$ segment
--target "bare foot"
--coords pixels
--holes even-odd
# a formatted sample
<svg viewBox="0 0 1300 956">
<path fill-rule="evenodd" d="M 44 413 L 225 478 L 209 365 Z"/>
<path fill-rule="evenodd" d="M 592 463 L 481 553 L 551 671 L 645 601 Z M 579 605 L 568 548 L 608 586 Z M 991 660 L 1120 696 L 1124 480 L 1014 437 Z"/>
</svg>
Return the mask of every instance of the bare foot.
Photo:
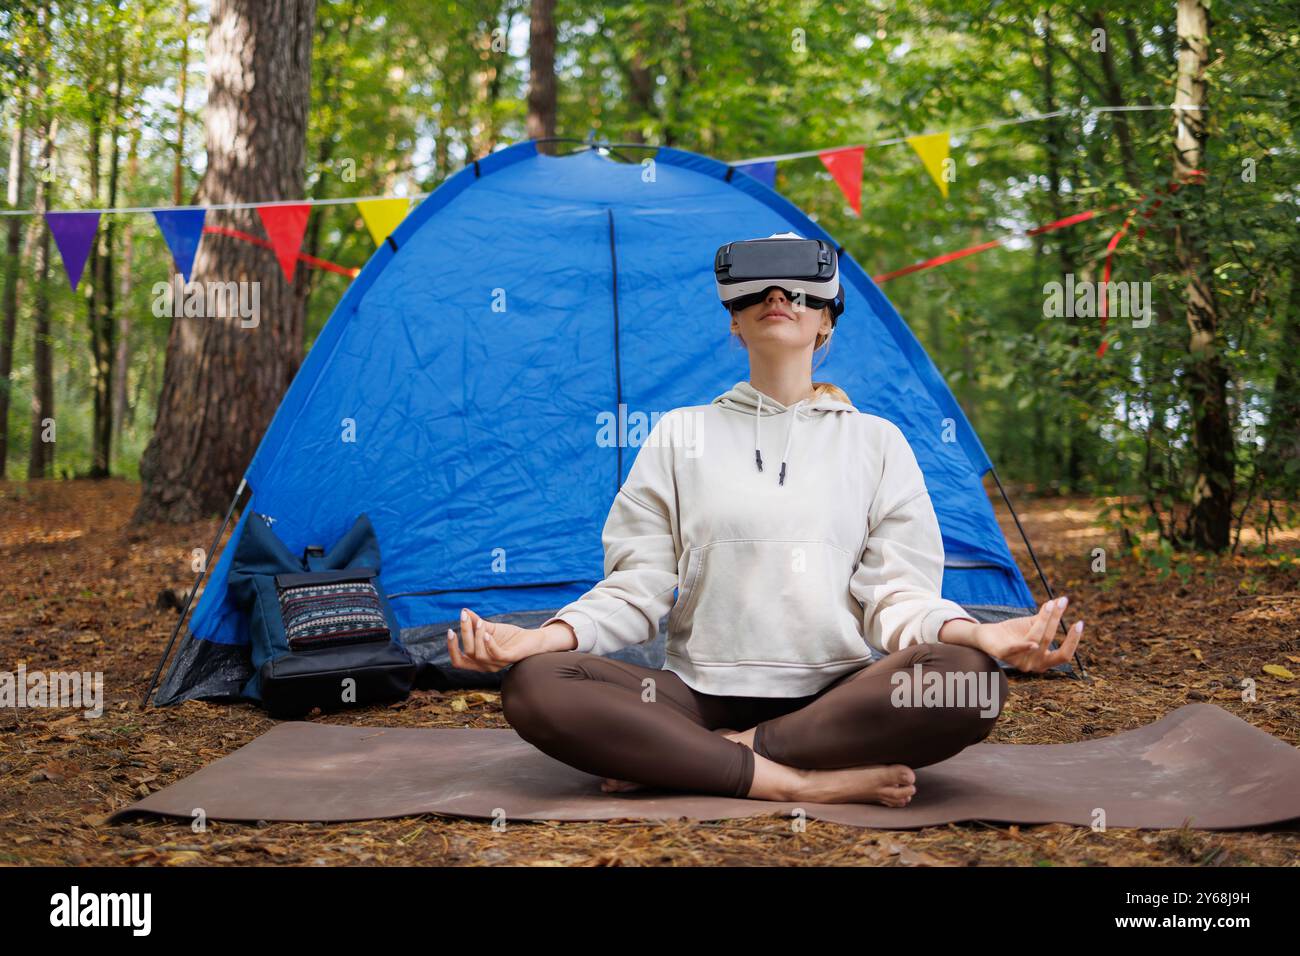
<svg viewBox="0 0 1300 956">
<path fill-rule="evenodd" d="M 798 779 L 791 799 L 820 803 L 875 803 L 893 807 L 902 807 L 907 805 L 916 792 L 914 771 L 903 765 L 872 765 L 832 770 L 808 770 L 797 768 L 785 768 L 793 771 Z"/>
</svg>

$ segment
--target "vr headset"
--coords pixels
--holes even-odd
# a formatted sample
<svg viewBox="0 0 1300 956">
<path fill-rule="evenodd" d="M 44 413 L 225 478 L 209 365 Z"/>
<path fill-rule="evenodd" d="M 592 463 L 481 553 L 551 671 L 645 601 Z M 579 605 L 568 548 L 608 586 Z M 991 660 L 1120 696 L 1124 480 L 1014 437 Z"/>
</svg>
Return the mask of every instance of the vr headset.
<svg viewBox="0 0 1300 956">
<path fill-rule="evenodd" d="M 792 302 L 816 310 L 829 306 L 833 328 L 844 310 L 843 291 L 839 281 L 838 258 L 834 247 L 827 241 L 801 238 L 793 231 L 764 238 L 731 242 L 720 247 L 715 254 L 715 279 L 720 301 L 730 312 L 764 301 L 768 290 L 775 286 L 781 288 Z"/>
</svg>

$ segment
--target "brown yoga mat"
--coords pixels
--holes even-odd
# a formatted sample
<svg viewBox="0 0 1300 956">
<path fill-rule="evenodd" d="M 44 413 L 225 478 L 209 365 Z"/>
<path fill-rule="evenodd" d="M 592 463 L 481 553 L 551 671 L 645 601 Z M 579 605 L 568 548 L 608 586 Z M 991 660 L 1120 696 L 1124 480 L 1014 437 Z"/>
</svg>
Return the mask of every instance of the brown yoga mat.
<svg viewBox="0 0 1300 956">
<path fill-rule="evenodd" d="M 1148 726 L 1103 738 L 1056 745 L 978 744 L 947 760 L 916 771 L 918 792 L 908 807 L 890 808 L 878 805 L 789 803 L 647 790 L 605 795 L 600 778 L 575 769 L 540 752 L 508 729 L 378 728 L 287 721 L 198 772 L 111 815 L 112 821 L 136 812 L 189 817 L 200 807 L 209 819 L 235 821 L 351 821 L 428 813 L 505 820 L 722 819 L 803 811 L 810 818 L 865 827 L 901 829 L 970 820 L 1030 824 L 1054 822 L 1092 825 L 1104 809 L 1106 827 L 1226 829 L 1265 825 L 1300 818 L 1300 751 L 1216 706 L 1202 703 L 1184 706 Z"/>
</svg>

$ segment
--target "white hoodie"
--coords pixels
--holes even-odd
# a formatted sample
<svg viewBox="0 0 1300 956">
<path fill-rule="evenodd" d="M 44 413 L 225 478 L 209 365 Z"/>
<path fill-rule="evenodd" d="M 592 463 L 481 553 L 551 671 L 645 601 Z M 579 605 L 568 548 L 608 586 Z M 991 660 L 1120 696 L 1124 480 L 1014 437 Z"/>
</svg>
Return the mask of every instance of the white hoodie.
<svg viewBox="0 0 1300 956">
<path fill-rule="evenodd" d="M 950 618 L 974 620 L 961 606 L 940 596 L 944 555 L 939 526 L 916 458 L 900 429 L 889 421 L 827 397 L 805 400 L 787 407 L 742 381 L 708 405 L 680 407 L 662 416 L 651 430 L 611 508 L 603 530 L 604 579 L 545 623 L 563 620 L 575 629 L 578 651 L 604 654 L 655 638 L 662 615 L 669 611 L 665 667 L 702 694 L 795 698 L 814 694 L 844 673 L 866 666 L 872 659 L 868 643 L 886 654 L 919 642 L 937 643 L 939 629 Z"/>
</svg>

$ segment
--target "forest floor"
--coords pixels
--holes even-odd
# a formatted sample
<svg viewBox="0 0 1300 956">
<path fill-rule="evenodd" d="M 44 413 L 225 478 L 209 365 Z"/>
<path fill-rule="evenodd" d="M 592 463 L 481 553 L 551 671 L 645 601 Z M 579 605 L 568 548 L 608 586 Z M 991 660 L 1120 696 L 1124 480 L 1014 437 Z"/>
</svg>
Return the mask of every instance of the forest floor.
<svg viewBox="0 0 1300 956">
<path fill-rule="evenodd" d="M 0 865 L 428 864 L 439 865 L 1294 865 L 1300 857 L 1300 830 L 1293 825 L 1246 832 L 1105 830 L 1070 825 L 1014 826 L 974 823 L 884 832 L 810 820 L 798 834 L 780 814 L 716 822 L 513 822 L 504 836 L 482 821 L 432 815 L 336 825 L 275 823 L 260 826 L 210 821 L 206 834 L 193 834 L 188 821 L 148 819 L 110 826 L 106 814 L 188 775 L 270 730 L 276 723 L 252 704 L 185 703 L 174 707 L 141 709 L 139 702 L 178 613 L 155 608 L 160 590 L 189 588 L 191 551 L 210 546 L 217 520 L 182 526 L 130 526 L 139 487 L 126 481 L 0 482 L 0 670 L 90 670 L 104 673 L 104 715 L 87 721 L 79 710 L 29 709 L 0 710 Z M 1285 534 L 1265 555 L 1248 532 L 1237 556 L 1190 559 L 1168 576 L 1120 551 L 1113 534 L 1097 524 L 1100 501 L 1076 498 L 1022 499 L 1017 504 L 1050 582 L 1072 598 L 1067 620 L 1083 615 L 1088 623 L 1080 650 L 1090 679 L 1077 680 L 1058 673 L 1018 677 L 989 742 L 1055 743 L 1106 736 L 1148 724 L 1191 701 L 1210 701 L 1295 746 L 1300 745 L 1300 689 L 1286 675 L 1300 663 L 1300 533 Z M 396 704 L 314 718 L 362 726 L 506 728 L 498 693 L 418 691 Z M 1010 517 L 999 508 L 999 518 L 1036 593 L 1044 598 Z M 1246 676 L 1257 681 L 1257 699 L 1246 704 L 1238 687 Z M 1107 570 L 1093 571 L 1094 547 L 1107 549 Z"/>
</svg>

